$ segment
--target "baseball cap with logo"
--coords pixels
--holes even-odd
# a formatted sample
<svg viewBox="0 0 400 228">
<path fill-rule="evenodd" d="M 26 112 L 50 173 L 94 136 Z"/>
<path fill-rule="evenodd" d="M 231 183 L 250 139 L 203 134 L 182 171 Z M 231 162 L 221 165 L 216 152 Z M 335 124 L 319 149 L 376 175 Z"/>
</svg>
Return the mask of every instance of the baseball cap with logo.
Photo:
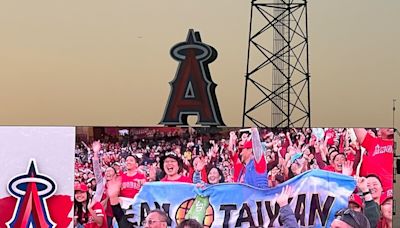
<svg viewBox="0 0 400 228">
<path fill-rule="evenodd" d="M 356 204 L 360 207 L 363 208 L 363 204 L 362 200 L 360 196 L 354 193 L 349 197 L 349 202 L 352 202 Z"/>
<path fill-rule="evenodd" d="M 394 198 L 393 197 L 393 191 L 394 190 L 390 189 L 386 191 L 382 193 L 382 194 L 380 198 L 380 205 L 382 205 L 386 200 Z"/>
</svg>

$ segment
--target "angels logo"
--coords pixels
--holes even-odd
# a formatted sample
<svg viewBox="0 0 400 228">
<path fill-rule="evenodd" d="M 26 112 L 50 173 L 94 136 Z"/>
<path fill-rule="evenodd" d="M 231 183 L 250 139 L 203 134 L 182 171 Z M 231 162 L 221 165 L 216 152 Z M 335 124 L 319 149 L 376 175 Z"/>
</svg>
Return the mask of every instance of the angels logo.
<svg viewBox="0 0 400 228">
<path fill-rule="evenodd" d="M 161 124 L 172 126 L 177 125 L 188 125 L 187 119 L 189 115 L 195 115 L 199 118 L 197 124 L 208 126 L 224 126 L 221 114 L 219 108 L 215 92 L 216 84 L 212 81 L 208 65 L 216 59 L 217 55 L 217 51 L 212 47 L 202 42 L 200 37 L 200 33 L 190 29 L 188 33 L 186 41 L 176 44 L 171 50 L 171 56 L 180 63 L 176 74 L 174 80 L 170 82 L 171 90 L 169 98 Z"/>
<path fill-rule="evenodd" d="M 37 166 L 35 160 L 31 159 L 26 173 L 18 175 L 11 179 L 6 190 L 14 197 L 7 197 L 0 200 L 0 206 L 2 209 L 2 213 L 0 221 L 8 227 L 68 227 L 72 219 L 67 217 L 72 207 L 72 202 L 70 196 L 53 196 L 57 189 L 55 181 L 48 176 L 38 172 Z"/>
</svg>

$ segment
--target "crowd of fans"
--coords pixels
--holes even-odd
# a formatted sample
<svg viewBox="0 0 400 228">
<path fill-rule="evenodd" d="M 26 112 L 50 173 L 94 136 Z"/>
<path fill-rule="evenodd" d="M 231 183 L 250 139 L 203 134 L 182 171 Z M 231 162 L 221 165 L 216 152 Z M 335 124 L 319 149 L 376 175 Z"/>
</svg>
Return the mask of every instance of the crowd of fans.
<svg viewBox="0 0 400 228">
<path fill-rule="evenodd" d="M 119 189 L 118 196 L 133 198 L 143 184 L 149 181 L 177 181 L 194 183 L 200 186 L 225 182 L 236 182 L 249 184 L 261 188 L 271 188 L 310 169 L 320 169 L 357 177 L 357 188 L 349 200 L 349 207 L 353 210 L 373 214 L 368 217 L 372 227 L 390 227 L 392 215 L 393 143 L 394 129 L 335 128 L 269 129 L 221 129 L 211 132 L 200 129 L 189 129 L 159 134 L 156 129 L 151 136 L 142 137 L 129 133 L 114 136 L 104 135 L 95 141 L 77 143 L 75 154 L 75 190 L 80 193 L 86 192 L 85 200 L 75 198 L 75 212 L 92 208 L 100 208 L 95 202 L 101 202 L 107 218 L 104 222 L 95 223 L 103 225 L 94 227 L 110 227 L 111 220 L 115 215 L 111 209 L 110 198 L 107 191 L 107 182 L 118 183 Z M 75 214 L 75 224 L 85 224 L 99 222 L 95 219 L 98 209 L 86 214 Z M 254 143 L 254 138 L 259 138 L 260 145 Z"/>
</svg>

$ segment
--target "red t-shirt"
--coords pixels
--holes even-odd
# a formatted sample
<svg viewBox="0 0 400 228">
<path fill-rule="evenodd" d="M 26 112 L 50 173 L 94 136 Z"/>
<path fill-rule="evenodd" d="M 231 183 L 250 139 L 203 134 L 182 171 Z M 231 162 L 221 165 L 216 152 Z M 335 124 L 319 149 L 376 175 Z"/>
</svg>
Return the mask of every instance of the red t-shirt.
<svg viewBox="0 0 400 228">
<path fill-rule="evenodd" d="M 97 216 L 99 216 L 103 218 L 103 222 L 102 226 L 98 226 L 94 221 L 92 216 L 91 215 L 89 211 L 88 213 L 88 222 L 83 226 L 86 228 L 107 228 L 107 222 L 105 214 L 104 209 L 100 203 L 98 202 L 96 202 L 92 208 L 95 212 Z"/>
<path fill-rule="evenodd" d="M 166 176 L 159 181 L 168 182 L 179 182 L 192 183 L 192 181 L 189 177 L 181 175 L 181 177 L 179 179 L 175 180 L 169 180 L 167 176 Z"/>
<path fill-rule="evenodd" d="M 244 167 L 244 165 L 240 162 L 239 157 L 239 153 L 237 152 L 232 156 L 231 157 L 231 158 L 233 162 L 234 166 L 234 170 L 233 177 L 234 182 L 239 182 L 239 177 L 240 173 Z"/>
<path fill-rule="evenodd" d="M 363 162 L 361 166 L 360 175 L 362 176 L 366 176 L 370 174 L 375 174 L 380 178 L 384 192 L 385 190 L 393 188 L 393 140 L 384 140 L 377 137 L 373 137 L 367 133 L 363 142 L 361 145 L 366 149 L 367 153 L 363 158 Z"/>
<path fill-rule="evenodd" d="M 138 182 L 139 180 L 144 181 L 146 180 L 146 178 L 144 174 L 137 172 L 135 175 L 131 176 L 129 176 L 125 173 L 121 175 L 121 185 L 120 196 L 123 197 L 134 198 L 134 197 L 139 191 L 141 187 L 141 186 Z"/>
<path fill-rule="evenodd" d="M 323 170 L 334 172 L 336 172 L 334 167 L 332 165 L 328 165 L 324 167 Z"/>
</svg>

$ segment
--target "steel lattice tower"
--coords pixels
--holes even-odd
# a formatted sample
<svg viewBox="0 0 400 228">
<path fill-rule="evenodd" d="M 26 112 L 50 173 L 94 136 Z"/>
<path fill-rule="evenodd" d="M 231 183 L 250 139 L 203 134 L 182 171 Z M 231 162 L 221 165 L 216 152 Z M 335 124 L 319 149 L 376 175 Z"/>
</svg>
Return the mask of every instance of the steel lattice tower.
<svg viewBox="0 0 400 228">
<path fill-rule="evenodd" d="M 307 0 L 251 0 L 250 23 L 245 84 L 244 104 L 242 126 L 255 125 L 261 127 L 310 127 L 310 97 L 308 43 Z"/>
</svg>

